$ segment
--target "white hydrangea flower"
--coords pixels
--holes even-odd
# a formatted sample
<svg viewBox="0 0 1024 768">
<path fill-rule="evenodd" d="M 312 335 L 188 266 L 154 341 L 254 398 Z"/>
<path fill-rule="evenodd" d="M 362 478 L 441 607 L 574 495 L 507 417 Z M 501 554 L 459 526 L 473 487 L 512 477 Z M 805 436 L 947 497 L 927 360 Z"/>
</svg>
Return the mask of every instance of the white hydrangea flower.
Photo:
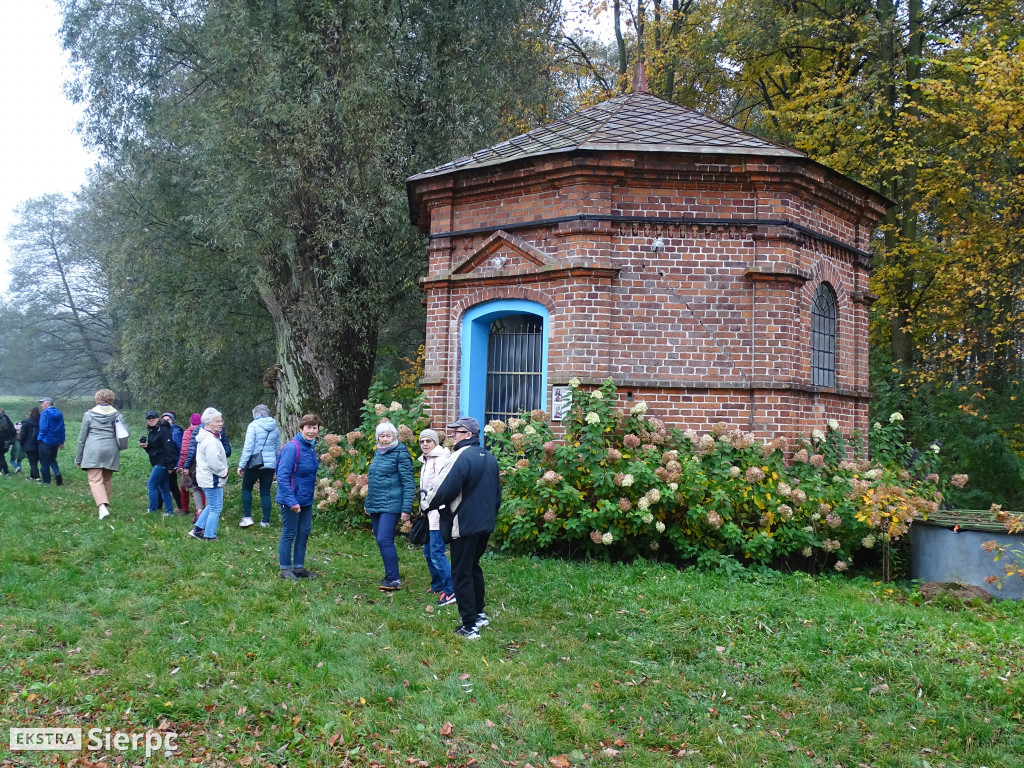
<svg viewBox="0 0 1024 768">
<path fill-rule="evenodd" d="M 840 426 L 838 421 L 835 418 L 827 420 L 827 425 L 830 430 L 836 431 L 840 431 Z"/>
<path fill-rule="evenodd" d="M 812 548 L 809 546 L 807 546 L 802 549 L 802 553 L 804 557 L 811 557 L 812 555 Z"/>
<path fill-rule="evenodd" d="M 871 469 L 864 473 L 864 478 L 868 480 L 875 480 L 881 475 L 881 471 L 877 469 Z"/>
<path fill-rule="evenodd" d="M 648 410 L 648 406 L 646 402 L 640 401 L 633 406 L 631 410 L 631 415 L 637 416 L 645 414 Z"/>
<path fill-rule="evenodd" d="M 622 480 L 621 486 L 628 487 L 632 485 L 634 481 L 634 478 L 632 474 L 625 474 Z"/>
<path fill-rule="evenodd" d="M 895 412 L 891 414 L 889 419 L 890 423 L 900 422 L 904 420 L 903 415 L 899 412 Z"/>
<path fill-rule="evenodd" d="M 812 432 L 812 441 L 817 443 L 824 442 L 826 438 L 825 433 L 818 429 L 814 429 Z"/>
<path fill-rule="evenodd" d="M 600 419 L 599 415 L 592 411 L 588 412 L 585 418 L 586 422 L 591 425 L 595 425 L 599 423 Z"/>
<path fill-rule="evenodd" d="M 731 466 L 729 470 L 730 477 L 734 478 L 740 476 L 741 472 L 740 468 L 736 466 Z"/>
<path fill-rule="evenodd" d="M 591 393 L 592 398 L 598 400 L 603 400 L 603 394 L 600 390 L 596 390 Z"/>
<path fill-rule="evenodd" d="M 642 522 L 646 524 L 648 524 L 652 523 L 654 519 L 652 514 L 648 513 L 642 517 Z"/>
<path fill-rule="evenodd" d="M 678 483 L 673 482 L 668 484 L 668 487 L 674 492 L 678 490 Z"/>
<path fill-rule="evenodd" d="M 574 389 L 580 387 L 580 380 L 576 377 L 572 377 L 568 382 L 570 387 Z"/>
<path fill-rule="evenodd" d="M 661 495 L 660 491 L 656 488 L 652 488 L 647 492 L 646 497 L 650 503 L 658 503 L 661 499 Z"/>
<path fill-rule="evenodd" d="M 882 429 L 882 425 L 881 423 L 876 421 L 873 425 L 873 429 L 878 430 Z"/>
<path fill-rule="evenodd" d="M 402 410 L 403 408 L 402 404 L 396 401 L 392 401 L 388 409 L 390 412 L 394 412 Z"/>
<path fill-rule="evenodd" d="M 523 433 L 530 435 L 536 434 L 536 429 L 532 425 L 528 425 L 523 429 Z"/>
<path fill-rule="evenodd" d="M 650 503 L 646 497 L 641 497 L 636 504 L 637 508 L 643 511 L 647 511 L 650 507 Z"/>
<path fill-rule="evenodd" d="M 494 432 L 494 428 L 489 424 L 485 425 L 483 429 L 484 433 L 489 434 Z"/>
<path fill-rule="evenodd" d="M 940 453 L 940 445 L 936 443 L 934 443 L 930 446 L 930 450 L 936 455 Z"/>
<path fill-rule="evenodd" d="M 876 542 L 875 537 L 869 534 L 869 535 L 864 537 L 861 542 L 863 547 L 868 548 L 872 548 Z"/>
<path fill-rule="evenodd" d="M 611 545 L 614 540 L 612 533 L 607 532 L 602 535 L 602 543 L 605 545 Z"/>
<path fill-rule="evenodd" d="M 657 521 L 655 525 L 656 530 L 660 533 L 663 533 L 665 529 L 665 524 L 661 521 Z"/>
</svg>

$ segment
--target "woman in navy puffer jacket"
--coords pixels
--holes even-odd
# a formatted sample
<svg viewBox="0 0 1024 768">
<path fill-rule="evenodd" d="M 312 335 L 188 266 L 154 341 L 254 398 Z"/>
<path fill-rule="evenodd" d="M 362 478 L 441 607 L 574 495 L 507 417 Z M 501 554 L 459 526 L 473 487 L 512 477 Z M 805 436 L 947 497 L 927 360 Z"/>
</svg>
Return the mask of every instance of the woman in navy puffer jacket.
<svg viewBox="0 0 1024 768">
<path fill-rule="evenodd" d="M 307 542 L 312 526 L 312 511 L 319 461 L 316 451 L 316 440 L 319 433 L 320 421 L 316 414 L 307 414 L 299 420 L 299 433 L 283 447 L 277 459 L 278 492 L 275 499 L 281 505 L 282 529 L 279 547 L 280 576 L 285 579 L 306 578 L 312 575 L 304 566 Z"/>
<path fill-rule="evenodd" d="M 377 446 L 368 471 L 368 486 L 364 509 L 370 515 L 372 527 L 385 569 L 385 576 L 379 584 L 382 591 L 393 591 L 401 588 L 397 550 L 394 543 L 396 527 L 400 518 L 404 521 L 408 520 L 416 498 L 416 493 L 411 455 L 405 445 L 398 441 L 398 432 L 392 423 L 385 422 L 378 425 L 375 431 Z"/>
</svg>

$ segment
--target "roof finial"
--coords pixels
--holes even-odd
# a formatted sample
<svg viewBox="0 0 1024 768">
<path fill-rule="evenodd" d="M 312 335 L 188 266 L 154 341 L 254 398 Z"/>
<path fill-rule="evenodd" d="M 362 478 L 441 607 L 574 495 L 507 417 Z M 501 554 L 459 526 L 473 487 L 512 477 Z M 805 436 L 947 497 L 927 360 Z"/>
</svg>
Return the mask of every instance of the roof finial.
<svg viewBox="0 0 1024 768">
<path fill-rule="evenodd" d="M 637 63 L 635 68 L 633 82 L 633 93 L 649 93 L 647 81 L 645 64 L 642 58 Z"/>
</svg>

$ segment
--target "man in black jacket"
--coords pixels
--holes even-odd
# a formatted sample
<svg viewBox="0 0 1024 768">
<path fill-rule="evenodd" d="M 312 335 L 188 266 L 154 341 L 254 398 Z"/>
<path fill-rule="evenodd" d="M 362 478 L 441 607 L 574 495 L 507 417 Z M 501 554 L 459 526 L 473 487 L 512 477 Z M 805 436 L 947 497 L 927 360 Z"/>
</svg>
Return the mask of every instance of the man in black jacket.
<svg viewBox="0 0 1024 768">
<path fill-rule="evenodd" d="M 452 432 L 455 443 L 447 474 L 433 497 L 432 505 L 440 511 L 442 521 L 451 521 L 451 546 L 452 578 L 462 623 L 455 633 L 466 639 L 478 639 L 480 629 L 490 622 L 484 612 L 485 586 L 479 562 L 486 549 L 489 536 L 494 530 L 501 494 L 499 470 L 496 458 L 479 443 L 480 428 L 477 419 L 464 417 L 447 427 Z"/>
</svg>

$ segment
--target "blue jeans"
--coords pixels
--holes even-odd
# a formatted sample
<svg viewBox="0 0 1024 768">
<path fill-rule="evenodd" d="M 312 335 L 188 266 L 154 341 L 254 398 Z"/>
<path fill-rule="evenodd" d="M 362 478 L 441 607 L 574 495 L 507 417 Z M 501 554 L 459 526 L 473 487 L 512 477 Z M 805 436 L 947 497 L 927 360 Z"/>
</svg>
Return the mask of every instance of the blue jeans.
<svg viewBox="0 0 1024 768">
<path fill-rule="evenodd" d="M 224 488 L 222 486 L 215 488 L 203 488 L 206 500 L 206 505 L 196 522 L 195 526 L 203 530 L 205 539 L 216 538 L 217 528 L 223 505 Z"/>
<path fill-rule="evenodd" d="M 395 530 L 401 513 L 397 513 L 390 513 L 370 514 L 372 528 L 381 555 L 385 570 L 385 581 L 399 581 L 399 566 L 397 550 L 395 544 Z"/>
<path fill-rule="evenodd" d="M 61 475 L 61 471 L 56 458 L 59 446 L 53 446 L 40 441 L 38 444 L 40 467 L 43 483 L 48 485 L 51 481 L 51 475 L 50 470 L 53 469 L 53 473 L 56 477 Z"/>
<path fill-rule="evenodd" d="M 271 486 L 274 480 L 275 470 L 271 468 L 261 468 L 259 469 L 244 469 L 242 481 L 242 500 L 244 517 L 250 518 L 252 509 L 252 491 L 255 484 L 259 480 L 259 493 L 262 512 L 262 522 L 269 524 L 271 517 Z"/>
<path fill-rule="evenodd" d="M 173 513 L 174 507 L 169 482 L 170 475 L 167 468 L 160 465 L 152 466 L 151 473 L 147 483 L 149 498 L 149 512 L 158 511 L 161 499 L 167 513 Z"/>
<path fill-rule="evenodd" d="M 434 592 L 452 595 L 454 591 L 452 580 L 450 563 L 446 555 L 446 547 L 440 532 L 431 530 L 429 534 L 429 540 L 423 547 L 423 552 L 431 577 L 431 588 Z"/>
<path fill-rule="evenodd" d="M 307 542 L 312 528 L 312 505 L 300 505 L 300 510 L 296 512 L 282 503 L 281 508 L 282 523 L 281 536 L 279 547 L 279 562 L 281 570 L 304 567 Z"/>
</svg>

